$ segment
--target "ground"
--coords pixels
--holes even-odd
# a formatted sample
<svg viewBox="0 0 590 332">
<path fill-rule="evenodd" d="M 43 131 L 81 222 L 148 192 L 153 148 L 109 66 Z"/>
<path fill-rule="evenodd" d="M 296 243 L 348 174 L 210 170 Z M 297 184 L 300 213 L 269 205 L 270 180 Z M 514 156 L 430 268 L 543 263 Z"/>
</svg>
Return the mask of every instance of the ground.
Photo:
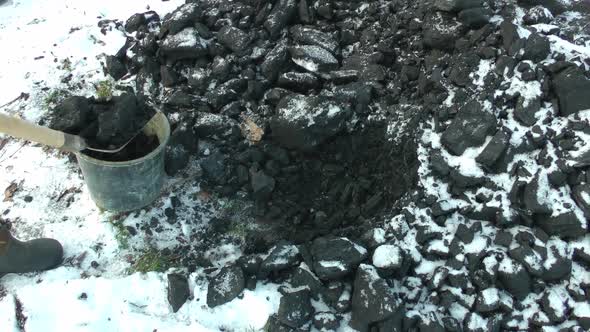
<svg viewBox="0 0 590 332">
<path fill-rule="evenodd" d="M 197 186 L 185 184 L 187 179 L 195 176 L 195 170 L 189 170 L 181 177 L 168 179 L 164 195 L 150 207 L 129 216 L 119 216 L 99 210 L 92 201 L 76 164 L 70 161 L 68 155 L 33 144 L 0 136 L 0 189 L 11 188 L 0 194 L 0 220 L 11 225 L 13 234 L 22 240 L 44 237 L 55 238 L 63 244 L 65 261 L 63 266 L 48 272 L 4 276 L 0 282 L 0 331 L 217 331 L 221 329 L 236 331 L 256 331 L 264 326 L 269 315 L 278 310 L 278 285 L 259 285 L 254 292 L 246 291 L 243 298 L 211 310 L 205 304 L 207 286 L 199 270 L 189 277 L 195 300 L 173 314 L 166 297 L 166 271 L 143 273 L 136 270 L 165 270 L 169 263 L 156 253 L 177 241 L 181 241 L 206 226 L 219 204 L 212 204 Z M 159 0 L 137 1 L 9 0 L 0 5 L 0 61 L 3 65 L 0 71 L 0 111 L 35 121 L 42 119 L 48 109 L 65 94 L 78 94 L 88 96 L 105 94 L 112 84 L 102 71 L 103 54 L 114 54 L 124 42 L 124 35 L 118 30 L 102 33 L 97 23 L 103 18 L 125 20 L 134 13 L 152 9 L 163 15 L 185 1 L 176 0 L 164 2 Z M 126 226 L 135 226 L 140 222 L 162 217 L 175 194 L 188 209 L 200 211 L 196 221 L 193 214 L 187 224 L 164 227 L 155 237 L 131 236 Z M 221 264 L 239 255 L 239 250 L 229 244 L 204 254 L 224 258 L 215 262 Z M 181 223 L 188 219 L 179 217 Z"/>
</svg>

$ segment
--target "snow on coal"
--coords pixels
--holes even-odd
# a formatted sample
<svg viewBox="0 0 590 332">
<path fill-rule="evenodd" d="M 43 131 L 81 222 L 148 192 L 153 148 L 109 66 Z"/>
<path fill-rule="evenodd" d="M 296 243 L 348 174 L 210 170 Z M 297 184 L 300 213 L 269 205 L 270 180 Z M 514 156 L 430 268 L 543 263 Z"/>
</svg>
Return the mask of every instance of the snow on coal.
<svg viewBox="0 0 590 332">
<path fill-rule="evenodd" d="M 581 331 L 590 328 L 588 306 L 590 298 L 590 238 L 587 219 L 590 214 L 590 99 L 590 18 L 587 3 L 575 1 L 437 0 L 357 1 L 257 0 L 190 1 L 162 19 L 150 12 L 134 14 L 124 26 L 131 40 L 105 64 L 114 79 L 131 75 L 139 97 L 159 105 L 172 121 L 173 131 L 167 169 L 172 176 L 194 161 L 201 165 L 205 188 L 220 195 L 245 199 L 253 208 L 233 215 L 248 215 L 252 228 L 243 227 L 232 235 L 232 221 L 220 221 L 209 233 L 211 241 L 231 235 L 242 245 L 247 256 L 211 276 L 209 303 L 213 307 L 231 300 L 245 288 L 256 288 L 256 279 L 284 283 L 279 312 L 268 320 L 269 331 L 309 330 L 313 326 L 331 331 L 346 323 L 360 331 L 489 331 L 512 330 Z"/>
</svg>

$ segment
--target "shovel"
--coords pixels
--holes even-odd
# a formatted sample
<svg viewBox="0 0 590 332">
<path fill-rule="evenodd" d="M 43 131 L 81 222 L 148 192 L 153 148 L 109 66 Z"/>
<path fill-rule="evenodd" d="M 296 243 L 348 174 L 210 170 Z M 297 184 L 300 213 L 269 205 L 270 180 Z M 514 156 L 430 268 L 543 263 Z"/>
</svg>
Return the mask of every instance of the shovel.
<svg viewBox="0 0 590 332">
<path fill-rule="evenodd" d="M 146 125 L 125 143 L 121 146 L 115 149 L 101 149 L 89 147 L 87 143 L 82 137 L 66 133 L 30 123 L 21 119 L 13 117 L 0 113 L 0 133 L 4 133 L 9 135 L 15 137 L 39 143 L 69 152 L 79 152 L 85 150 L 113 154 L 122 151 L 146 126 L 157 119 L 158 112 L 146 123 Z"/>
</svg>

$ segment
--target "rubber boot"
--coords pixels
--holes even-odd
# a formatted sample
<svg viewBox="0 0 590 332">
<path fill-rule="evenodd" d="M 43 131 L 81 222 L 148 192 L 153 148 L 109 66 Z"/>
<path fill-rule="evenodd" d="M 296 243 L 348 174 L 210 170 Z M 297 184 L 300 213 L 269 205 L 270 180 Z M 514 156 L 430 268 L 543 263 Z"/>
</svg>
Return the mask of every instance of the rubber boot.
<svg viewBox="0 0 590 332">
<path fill-rule="evenodd" d="M 61 264 L 63 257 L 63 249 L 60 243 L 53 239 L 42 238 L 24 242 L 15 239 L 10 233 L 7 228 L 0 226 L 0 277 L 8 273 L 24 273 L 51 269 Z"/>
</svg>

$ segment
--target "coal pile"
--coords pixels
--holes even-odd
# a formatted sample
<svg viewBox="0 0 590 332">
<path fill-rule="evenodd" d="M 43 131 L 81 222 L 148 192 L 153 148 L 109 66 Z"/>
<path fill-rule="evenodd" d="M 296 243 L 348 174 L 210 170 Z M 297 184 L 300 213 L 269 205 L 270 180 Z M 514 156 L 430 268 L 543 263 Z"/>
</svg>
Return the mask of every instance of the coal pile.
<svg viewBox="0 0 590 332">
<path fill-rule="evenodd" d="M 234 1 L 190 1 L 162 19 L 155 12 L 139 13 L 120 25 L 129 35 L 128 43 L 106 62 L 106 70 L 114 79 L 134 74 L 138 96 L 159 104 L 175 123 L 166 167 L 170 175 L 178 174 L 197 155 L 207 188 L 223 195 L 246 192 L 254 205 L 254 221 L 264 227 L 246 235 L 245 255 L 233 265 L 212 273 L 208 305 L 222 305 L 263 279 L 283 284 L 280 309 L 268 322 L 269 331 L 333 330 L 345 323 L 360 331 L 469 331 L 536 330 L 582 331 L 590 328 L 590 246 L 587 221 L 590 215 L 590 162 L 584 137 L 590 132 L 590 119 L 584 111 L 590 109 L 590 57 L 579 49 L 589 46 L 588 12 L 583 2 L 476 0 L 442 0 L 373 2 L 320 0 Z M 207 146 L 207 154 L 199 153 L 199 145 Z M 580 10 L 579 14 L 569 15 L 566 10 Z"/>
<path fill-rule="evenodd" d="M 156 136 L 146 136 L 141 130 L 156 112 L 132 93 L 125 93 L 108 101 L 76 96 L 69 97 L 64 100 L 53 110 L 49 125 L 53 129 L 80 136 L 84 138 L 89 147 L 100 149 L 116 149 L 129 142 L 125 149 L 115 154 L 102 153 L 86 150 L 84 153 L 101 160 L 116 161 L 124 161 L 136 159 L 146 155 L 160 145 Z"/>
</svg>

